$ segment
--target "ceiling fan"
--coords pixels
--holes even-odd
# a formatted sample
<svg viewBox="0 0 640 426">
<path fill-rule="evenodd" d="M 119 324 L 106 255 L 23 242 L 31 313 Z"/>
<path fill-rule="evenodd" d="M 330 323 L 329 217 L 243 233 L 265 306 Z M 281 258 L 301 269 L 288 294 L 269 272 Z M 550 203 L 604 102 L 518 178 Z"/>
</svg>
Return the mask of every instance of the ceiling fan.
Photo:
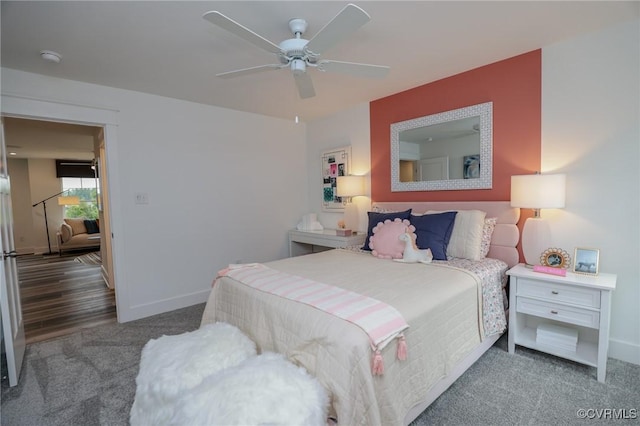
<svg viewBox="0 0 640 426">
<path fill-rule="evenodd" d="M 329 22 L 309 40 L 302 38 L 308 25 L 306 20 L 299 18 L 289 20 L 289 27 L 295 38 L 285 40 L 277 45 L 217 11 L 211 11 L 204 14 L 203 18 L 266 51 L 276 54 L 279 63 L 263 65 L 221 73 L 215 76 L 223 78 L 231 78 L 275 69 L 290 68 L 294 77 L 298 92 L 301 98 L 309 98 L 315 96 L 315 91 L 311 78 L 307 72 L 307 68 L 312 67 L 322 71 L 344 73 L 362 77 L 377 78 L 383 78 L 389 73 L 389 67 L 384 66 L 320 59 L 320 55 L 342 39 L 350 35 L 370 20 L 370 16 L 362 9 L 352 4 L 348 4 Z"/>
</svg>

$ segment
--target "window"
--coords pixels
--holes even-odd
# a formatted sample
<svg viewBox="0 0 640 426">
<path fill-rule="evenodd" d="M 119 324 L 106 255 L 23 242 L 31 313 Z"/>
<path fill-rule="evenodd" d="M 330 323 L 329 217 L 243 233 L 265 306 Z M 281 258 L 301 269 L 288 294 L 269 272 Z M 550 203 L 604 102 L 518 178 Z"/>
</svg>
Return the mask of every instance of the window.
<svg viewBox="0 0 640 426">
<path fill-rule="evenodd" d="M 98 193 L 98 180 L 95 178 L 68 178 L 64 177 L 62 180 L 63 191 L 67 191 L 64 196 L 77 196 L 80 200 L 80 204 L 64 206 L 64 212 L 63 217 L 68 218 L 77 218 L 98 219 L 98 213 L 97 199 Z"/>
</svg>

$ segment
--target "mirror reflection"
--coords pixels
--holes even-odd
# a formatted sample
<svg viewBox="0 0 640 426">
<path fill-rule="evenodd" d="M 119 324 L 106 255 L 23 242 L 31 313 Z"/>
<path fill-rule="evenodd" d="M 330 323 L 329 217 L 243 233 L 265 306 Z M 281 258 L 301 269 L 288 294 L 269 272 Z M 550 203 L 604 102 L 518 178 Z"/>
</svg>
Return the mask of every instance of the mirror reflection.
<svg viewBox="0 0 640 426">
<path fill-rule="evenodd" d="M 454 179 L 476 179 L 480 177 L 480 116 L 470 117 L 413 129 L 406 130 L 399 133 L 399 156 L 400 182 L 443 180 Z"/>
<path fill-rule="evenodd" d="M 461 189 L 491 189 L 492 163 L 492 104 L 490 102 L 391 124 L 391 139 L 392 191 L 444 190 Z"/>
</svg>

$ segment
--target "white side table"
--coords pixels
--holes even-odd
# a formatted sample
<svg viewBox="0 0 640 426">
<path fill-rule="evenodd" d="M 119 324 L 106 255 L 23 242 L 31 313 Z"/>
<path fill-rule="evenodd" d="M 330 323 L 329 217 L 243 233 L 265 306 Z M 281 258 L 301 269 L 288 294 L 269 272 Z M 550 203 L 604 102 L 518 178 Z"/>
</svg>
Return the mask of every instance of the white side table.
<svg viewBox="0 0 640 426">
<path fill-rule="evenodd" d="M 320 231 L 311 231 L 289 230 L 289 251 L 290 257 L 322 251 L 334 248 L 343 248 L 354 245 L 363 245 L 365 240 L 366 234 L 362 232 L 355 235 L 347 236 L 338 236 L 335 229 L 327 229 Z"/>
<path fill-rule="evenodd" d="M 520 263 L 506 272 L 510 277 L 508 349 L 512 355 L 515 351 L 515 345 L 519 345 L 568 359 L 597 368 L 597 381 L 605 382 L 609 337 L 611 294 L 616 287 L 617 275 L 602 273 L 596 276 L 583 275 L 570 272 L 564 277 L 536 272 Z M 537 325 L 549 323 L 568 327 L 578 331 L 578 344 L 575 352 L 563 348 L 538 343 L 536 339 Z"/>
</svg>

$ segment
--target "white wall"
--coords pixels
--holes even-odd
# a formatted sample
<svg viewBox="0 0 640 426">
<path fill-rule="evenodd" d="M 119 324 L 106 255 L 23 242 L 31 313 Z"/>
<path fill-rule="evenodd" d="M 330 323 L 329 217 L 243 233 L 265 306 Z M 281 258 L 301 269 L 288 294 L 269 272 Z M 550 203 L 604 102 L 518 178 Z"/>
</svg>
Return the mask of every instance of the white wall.
<svg viewBox="0 0 640 426">
<path fill-rule="evenodd" d="M 232 262 L 268 261 L 288 255 L 287 232 L 307 209 L 307 184 L 300 176 L 307 176 L 305 161 L 295 161 L 306 158 L 305 126 L 288 121 L 140 93 L 43 76 L 2 68 L 2 93 L 61 102 L 65 105 L 98 105 L 116 110 L 117 137 L 107 138 L 107 175 L 112 196 L 116 285 L 119 321 L 127 321 L 205 301 L 216 271 Z M 140 192 L 148 194 L 149 205 L 134 205 L 134 195 Z"/>
<path fill-rule="evenodd" d="M 326 228 L 335 229 L 339 220 L 343 219 L 344 213 L 322 212 L 322 173 L 321 162 L 322 152 L 336 148 L 351 146 L 352 152 L 351 170 L 349 174 L 366 176 L 365 181 L 365 192 L 370 195 L 370 146 L 369 105 L 366 103 L 340 112 L 336 114 L 307 123 L 307 157 L 308 185 L 307 190 L 309 198 L 308 203 L 308 213 L 317 213 L 319 222 Z M 353 198 L 353 202 L 357 205 L 359 214 L 358 229 L 365 232 L 367 224 L 366 213 L 370 208 L 371 202 L 369 197 L 359 196 Z"/>
<path fill-rule="evenodd" d="M 29 171 L 27 159 L 23 159 L 7 158 L 7 169 L 9 173 L 11 181 L 12 197 L 11 196 L 14 227 L 15 250 L 20 254 L 30 253 L 33 252 L 34 242 L 34 234 L 32 216 L 32 204 L 31 193 L 29 185 Z M 42 238 L 46 241 L 46 239 L 43 232 Z"/>
<path fill-rule="evenodd" d="M 543 49 L 543 122 L 542 171 L 567 173 L 566 209 L 548 212 L 556 244 L 573 254 L 574 247 L 591 247 L 600 249 L 600 271 L 618 274 L 617 287 L 613 295 L 610 348 L 610 356 L 635 363 L 640 363 L 640 212 L 640 48 L 640 21 L 636 20 Z"/>
<path fill-rule="evenodd" d="M 57 251 L 56 233 L 59 226 L 62 221 L 63 212 L 61 207 L 57 205 L 57 199 L 55 198 L 47 201 L 47 218 L 49 241 L 47 241 L 47 236 L 43 205 L 40 204 L 27 210 L 30 214 L 32 222 L 32 229 L 31 240 L 33 244 L 33 250 L 37 253 L 45 253 L 49 252 L 49 242 L 51 247 L 51 251 Z M 29 189 L 31 196 L 31 205 L 39 202 L 49 197 L 62 191 L 62 186 L 61 179 L 56 177 L 55 161 L 50 159 L 28 159 L 28 177 Z M 11 177 L 12 169 L 8 168 Z"/>
</svg>

